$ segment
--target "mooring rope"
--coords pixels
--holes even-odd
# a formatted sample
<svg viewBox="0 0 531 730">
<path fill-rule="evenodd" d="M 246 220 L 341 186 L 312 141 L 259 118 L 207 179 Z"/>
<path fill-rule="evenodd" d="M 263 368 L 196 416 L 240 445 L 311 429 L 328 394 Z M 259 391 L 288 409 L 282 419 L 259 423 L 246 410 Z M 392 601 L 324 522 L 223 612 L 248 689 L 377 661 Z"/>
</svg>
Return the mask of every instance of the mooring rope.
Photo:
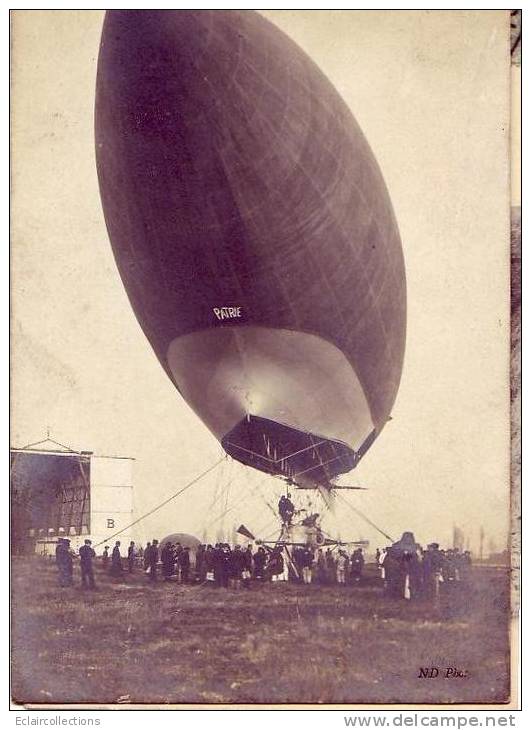
<svg viewBox="0 0 531 730">
<path fill-rule="evenodd" d="M 219 465 L 224 459 L 222 456 L 220 459 L 176 492 L 154 508 L 120 530 L 93 546 L 93 547 L 97 547 L 108 542 L 140 522 L 154 513 L 170 502 L 175 499 L 200 480 Z"/>
<path fill-rule="evenodd" d="M 381 534 L 392 542 L 396 541 L 367 517 L 358 509 L 354 507 L 351 503 L 347 501 L 345 497 L 341 494 L 337 492 L 337 496 L 353 511 Z"/>
</svg>

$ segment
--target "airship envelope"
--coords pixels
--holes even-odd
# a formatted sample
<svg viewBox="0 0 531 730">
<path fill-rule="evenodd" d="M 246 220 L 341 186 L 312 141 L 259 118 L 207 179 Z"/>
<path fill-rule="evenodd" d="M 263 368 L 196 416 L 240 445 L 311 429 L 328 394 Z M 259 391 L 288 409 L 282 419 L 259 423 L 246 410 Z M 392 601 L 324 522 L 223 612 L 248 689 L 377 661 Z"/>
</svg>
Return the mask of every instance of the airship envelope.
<svg viewBox="0 0 531 730">
<path fill-rule="evenodd" d="M 404 264 L 399 234 L 386 186 L 374 157 L 349 108 L 313 61 L 281 31 L 255 11 L 179 11 L 113 10 L 106 13 L 98 64 L 96 100 L 96 154 L 101 195 L 107 227 L 121 277 L 139 322 L 165 370 L 185 400 L 234 458 L 267 473 L 291 477 L 298 485 L 322 485 L 353 468 L 388 420 L 400 380 L 405 343 L 406 299 Z"/>
</svg>

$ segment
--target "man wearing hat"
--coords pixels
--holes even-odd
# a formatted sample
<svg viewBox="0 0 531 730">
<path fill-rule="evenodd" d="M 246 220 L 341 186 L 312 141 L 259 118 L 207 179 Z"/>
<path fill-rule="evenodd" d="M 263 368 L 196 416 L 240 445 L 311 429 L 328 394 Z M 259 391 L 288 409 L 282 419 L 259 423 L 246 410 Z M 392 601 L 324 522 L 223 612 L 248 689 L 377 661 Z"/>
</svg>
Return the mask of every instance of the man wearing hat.
<svg viewBox="0 0 531 730">
<path fill-rule="evenodd" d="M 58 538 L 56 545 L 55 554 L 55 559 L 58 572 L 59 576 L 59 583 L 61 587 L 65 587 L 67 585 L 66 581 L 65 560 L 65 547 L 63 538 Z"/>
<path fill-rule="evenodd" d="M 61 587 L 67 587 L 73 585 L 73 566 L 72 555 L 70 551 L 70 540 L 63 538 L 59 538 L 56 549 L 56 562 L 59 573 L 59 582 Z"/>
<path fill-rule="evenodd" d="M 433 600 L 438 597 L 439 587 L 439 582 L 444 560 L 443 556 L 439 548 L 439 543 L 431 543 L 424 554 L 422 562 L 422 573 L 423 591 L 426 598 Z"/>
<path fill-rule="evenodd" d="M 95 589 L 95 584 L 93 570 L 93 559 L 96 555 L 94 550 L 91 546 L 91 539 L 85 539 L 84 544 L 79 550 L 80 559 L 81 575 L 82 587 L 85 588 Z"/>
<path fill-rule="evenodd" d="M 290 524 L 295 511 L 295 508 L 290 498 L 291 496 L 288 492 L 287 496 L 282 495 L 279 501 L 278 506 L 279 513 L 283 523 L 286 524 Z"/>
</svg>

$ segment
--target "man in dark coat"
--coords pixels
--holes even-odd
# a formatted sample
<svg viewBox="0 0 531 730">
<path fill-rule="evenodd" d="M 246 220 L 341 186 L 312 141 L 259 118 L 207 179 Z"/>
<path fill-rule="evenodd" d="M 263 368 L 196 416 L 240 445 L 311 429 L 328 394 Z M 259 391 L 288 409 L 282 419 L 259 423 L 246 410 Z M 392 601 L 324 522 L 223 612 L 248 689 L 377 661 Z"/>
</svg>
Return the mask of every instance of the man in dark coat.
<svg viewBox="0 0 531 730">
<path fill-rule="evenodd" d="M 179 556 L 179 560 L 180 574 L 181 582 L 188 583 L 189 579 L 190 567 L 190 547 L 184 547 L 181 551 Z"/>
<path fill-rule="evenodd" d="M 66 539 L 64 542 L 65 546 L 65 558 L 64 556 L 65 564 L 65 569 L 66 575 L 67 585 L 72 586 L 74 581 L 73 580 L 73 554 L 70 548 L 70 540 Z"/>
<path fill-rule="evenodd" d="M 300 562 L 302 567 L 302 576 L 304 584 L 311 584 L 312 580 L 312 571 L 314 560 L 314 553 L 312 549 L 307 545 L 301 552 L 300 558 Z"/>
<path fill-rule="evenodd" d="M 157 567 L 159 559 L 159 555 L 158 540 L 154 539 L 152 542 L 149 553 L 149 561 L 148 565 L 149 571 L 149 576 L 151 581 L 156 582 L 157 578 Z"/>
<path fill-rule="evenodd" d="M 57 543 L 55 557 L 59 575 L 59 583 L 61 587 L 67 587 L 73 585 L 73 563 L 69 548 L 70 542 L 60 537 Z"/>
<path fill-rule="evenodd" d="M 295 546 L 292 551 L 291 555 L 293 566 L 295 567 L 297 580 L 301 582 L 303 581 L 303 565 L 304 561 L 303 554 L 303 548 L 300 546 Z"/>
<path fill-rule="evenodd" d="M 385 556 L 382 563 L 385 577 L 384 580 L 384 590 L 385 594 L 391 597 L 400 597 L 400 580 L 400 554 L 395 551 L 391 547 L 385 550 Z"/>
<path fill-rule="evenodd" d="M 421 571 L 417 552 L 412 552 L 406 551 L 401 555 L 400 568 L 400 579 L 401 597 L 408 599 L 416 599 L 420 596 L 421 578 Z"/>
<path fill-rule="evenodd" d="M 128 549 L 128 557 L 127 555 L 128 563 L 128 571 L 129 573 L 133 573 L 134 569 L 135 555 L 135 545 L 134 541 L 131 541 L 129 546 Z"/>
<path fill-rule="evenodd" d="M 424 552 L 421 566 L 422 574 L 422 586 L 424 597 L 430 600 L 434 600 L 438 598 L 439 590 L 439 584 L 444 566 L 445 560 L 444 556 L 437 543 L 431 543 L 428 547 L 427 551 Z"/>
<path fill-rule="evenodd" d="M 351 578 L 352 582 L 357 583 L 361 581 L 364 564 L 364 559 L 362 549 L 358 547 L 352 554 L 350 562 L 351 568 Z"/>
<path fill-rule="evenodd" d="M 102 555 L 102 566 L 105 571 L 107 571 L 109 563 L 109 546 L 105 545 L 104 548 Z"/>
<path fill-rule="evenodd" d="M 249 587 L 251 579 L 253 575 L 253 559 L 252 546 L 250 543 L 244 553 L 245 565 L 243 575 L 243 583 L 245 587 Z"/>
<path fill-rule="evenodd" d="M 267 560 L 267 554 L 264 548 L 260 546 L 257 551 L 253 556 L 254 570 L 254 576 L 256 579 L 263 580 L 264 578 L 265 568 Z"/>
<path fill-rule="evenodd" d="M 205 571 L 205 579 L 210 585 L 211 583 L 215 584 L 215 580 L 216 574 L 215 575 L 216 561 L 216 552 L 214 548 L 211 544 L 208 544 L 205 551 L 204 555 Z"/>
<path fill-rule="evenodd" d="M 283 522 L 286 524 L 290 524 L 295 511 L 295 508 L 290 498 L 290 493 L 286 496 L 282 495 L 279 501 L 278 506 L 279 513 Z"/>
<path fill-rule="evenodd" d="M 90 539 L 85 539 L 84 544 L 79 550 L 81 574 L 82 587 L 85 588 L 95 589 L 95 585 L 93 569 L 93 559 L 97 556 L 91 545 L 92 544 Z"/>
<path fill-rule="evenodd" d="M 206 562 L 206 547 L 204 544 L 200 544 L 196 552 L 195 567 L 195 571 L 197 578 L 200 583 L 204 583 L 206 580 L 207 567 Z"/>
<path fill-rule="evenodd" d="M 174 545 L 170 542 L 166 542 L 161 551 L 162 572 L 164 580 L 169 580 L 174 573 L 175 562 L 174 551 Z"/>
<path fill-rule="evenodd" d="M 152 547 L 151 542 L 147 542 L 146 547 L 143 554 L 143 567 L 145 572 L 147 572 L 149 568 L 150 562 L 150 557 L 151 549 Z"/>
<path fill-rule="evenodd" d="M 121 575 L 123 569 L 121 556 L 120 549 L 120 541 L 116 541 L 115 546 L 112 553 L 111 560 L 111 574 L 117 577 Z"/>
<path fill-rule="evenodd" d="M 282 548 L 278 547 L 275 547 L 270 554 L 267 569 L 270 579 L 274 582 L 283 580 L 284 568 L 284 559 L 282 553 Z"/>
<path fill-rule="evenodd" d="M 327 574 L 326 559 L 322 549 L 319 549 L 317 556 L 317 580 L 321 585 L 325 585 L 327 582 Z"/>
<path fill-rule="evenodd" d="M 214 575 L 214 579 L 216 587 L 221 587 L 223 584 L 223 561 L 222 546 L 220 543 L 216 543 L 212 551 L 212 555 L 211 557 Z"/>
<path fill-rule="evenodd" d="M 413 532 L 404 532 L 401 538 L 390 546 L 386 551 L 386 556 L 383 562 L 386 578 L 386 592 L 396 598 L 410 598 L 417 588 L 419 582 L 418 557 L 421 551 L 421 547 L 415 540 Z"/>
<path fill-rule="evenodd" d="M 62 563 L 62 559 L 64 548 L 64 539 L 59 537 L 56 543 L 55 556 L 55 561 L 60 575 L 61 572 L 60 569 Z"/>
<path fill-rule="evenodd" d="M 231 587 L 238 589 L 241 588 L 241 583 L 243 576 L 243 571 L 245 570 L 246 560 L 244 553 L 241 549 L 240 545 L 236 545 L 231 555 L 229 566 L 230 583 Z"/>
<path fill-rule="evenodd" d="M 222 584 L 226 589 L 229 585 L 229 581 L 231 568 L 232 552 L 229 544 L 226 543 L 222 545 L 221 556 L 222 580 Z"/>
</svg>

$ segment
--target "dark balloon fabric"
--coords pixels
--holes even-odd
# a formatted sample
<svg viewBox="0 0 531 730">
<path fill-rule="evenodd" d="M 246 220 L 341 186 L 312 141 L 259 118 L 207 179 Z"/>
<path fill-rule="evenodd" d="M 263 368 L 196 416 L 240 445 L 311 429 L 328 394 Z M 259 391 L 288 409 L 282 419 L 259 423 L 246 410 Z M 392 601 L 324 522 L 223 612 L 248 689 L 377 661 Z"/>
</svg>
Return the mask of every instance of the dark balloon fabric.
<svg viewBox="0 0 531 730">
<path fill-rule="evenodd" d="M 354 449 L 374 430 L 377 434 L 389 418 L 400 380 L 405 343 L 406 297 L 404 262 L 399 234 L 387 190 L 374 157 L 352 114 L 329 81 L 305 53 L 282 32 L 254 11 L 116 11 L 106 13 L 99 56 L 96 101 L 96 156 L 105 219 L 119 270 L 138 320 L 163 366 L 186 398 L 187 360 L 194 335 L 216 329 L 247 330 L 246 343 L 259 331 L 295 332 L 318 338 L 341 352 L 366 400 L 371 417 Z M 219 438 L 237 424 L 236 411 L 224 423 L 209 424 L 210 414 L 196 402 L 199 383 L 188 400 Z M 325 436 L 341 439 L 347 431 L 327 422 Z M 286 425 L 309 431 L 300 412 Z M 173 367 L 168 352 L 182 338 L 187 355 L 176 345 Z M 279 367 L 290 345 L 281 344 L 275 366 Z M 272 410 L 254 415 L 271 418 Z"/>
</svg>

